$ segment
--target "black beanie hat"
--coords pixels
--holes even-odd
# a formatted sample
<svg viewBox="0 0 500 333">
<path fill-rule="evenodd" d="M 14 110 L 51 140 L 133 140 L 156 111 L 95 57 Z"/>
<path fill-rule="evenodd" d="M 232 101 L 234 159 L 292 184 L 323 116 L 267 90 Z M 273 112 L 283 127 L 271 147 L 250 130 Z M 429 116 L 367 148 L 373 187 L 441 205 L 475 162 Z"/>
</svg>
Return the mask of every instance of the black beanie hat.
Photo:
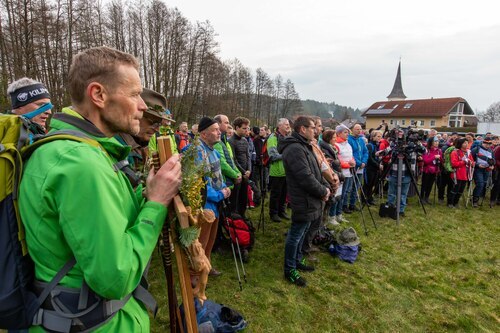
<svg viewBox="0 0 500 333">
<path fill-rule="evenodd" d="M 217 122 L 208 117 L 203 117 L 200 121 L 198 125 L 198 131 L 200 132 L 206 129 L 215 123 Z"/>
</svg>

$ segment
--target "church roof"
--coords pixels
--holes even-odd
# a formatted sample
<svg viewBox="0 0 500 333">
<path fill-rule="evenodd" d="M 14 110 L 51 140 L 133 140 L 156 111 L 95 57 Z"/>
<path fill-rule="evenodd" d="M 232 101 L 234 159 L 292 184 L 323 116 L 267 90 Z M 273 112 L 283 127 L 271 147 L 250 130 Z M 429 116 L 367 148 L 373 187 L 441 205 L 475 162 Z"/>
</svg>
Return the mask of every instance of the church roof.
<svg viewBox="0 0 500 333">
<path fill-rule="evenodd" d="M 406 99 L 406 96 L 403 91 L 401 79 L 401 62 L 399 62 L 396 79 L 395 80 L 393 88 L 389 96 L 386 97 L 389 99 Z"/>
</svg>

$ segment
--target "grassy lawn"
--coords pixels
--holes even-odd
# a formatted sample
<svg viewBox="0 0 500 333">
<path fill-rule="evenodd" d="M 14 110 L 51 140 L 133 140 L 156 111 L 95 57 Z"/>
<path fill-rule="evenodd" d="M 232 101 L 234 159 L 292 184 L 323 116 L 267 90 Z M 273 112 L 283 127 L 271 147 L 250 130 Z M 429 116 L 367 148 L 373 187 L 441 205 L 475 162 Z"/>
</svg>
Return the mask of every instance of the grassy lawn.
<svg viewBox="0 0 500 333">
<path fill-rule="evenodd" d="M 237 309 L 244 315 L 249 324 L 246 332 L 500 332 L 500 286 L 499 282 L 500 224 L 500 205 L 490 209 L 486 202 L 480 209 L 450 209 L 443 205 L 427 206 L 427 216 L 423 212 L 415 198 L 411 198 L 406 214 L 398 227 L 394 220 L 378 218 L 378 209 L 371 209 L 379 229 L 374 228 L 366 209 L 364 210 L 369 236 L 364 235 L 360 212 L 347 216 L 361 238 L 362 251 L 354 264 L 345 263 L 325 252 L 317 255 L 320 260 L 313 273 L 302 273 L 309 285 L 305 288 L 296 287 L 283 279 L 284 235 L 290 222 L 271 223 L 266 211 L 266 232 L 258 231 L 250 262 L 246 266 L 247 283 L 243 283 L 243 292 L 239 288 L 233 259 L 231 252 L 213 253 L 212 260 L 214 267 L 224 272 L 220 277 L 210 278 L 207 294 L 210 299 Z M 160 305 L 159 315 L 151 323 L 153 332 L 168 332 L 168 309 L 163 270 L 157 253 L 151 273 L 152 290 Z M 254 209 L 248 213 L 257 226 L 260 209 Z"/>
</svg>

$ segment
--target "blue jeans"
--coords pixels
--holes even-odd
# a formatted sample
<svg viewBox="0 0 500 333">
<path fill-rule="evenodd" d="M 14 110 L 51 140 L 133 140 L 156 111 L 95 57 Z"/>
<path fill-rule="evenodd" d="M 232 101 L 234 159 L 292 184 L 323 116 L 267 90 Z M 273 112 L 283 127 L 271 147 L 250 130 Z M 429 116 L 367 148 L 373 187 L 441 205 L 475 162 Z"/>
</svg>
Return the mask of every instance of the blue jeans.
<svg viewBox="0 0 500 333">
<path fill-rule="evenodd" d="M 284 273 L 289 273 L 291 270 L 296 268 L 296 264 L 302 260 L 302 245 L 304 241 L 305 235 L 311 223 L 310 221 L 294 221 L 292 216 L 292 222 L 286 238 L 285 247 Z"/>
<path fill-rule="evenodd" d="M 474 171 L 474 180 L 476 185 L 473 191 L 473 197 L 476 198 L 476 202 L 478 198 L 483 196 L 487 181 L 488 181 L 489 173 L 490 172 L 485 169 L 484 169 L 477 167 Z"/>
<path fill-rule="evenodd" d="M 405 209 L 407 201 L 407 195 L 409 188 L 411 180 L 411 176 L 402 176 L 401 189 L 400 212 L 403 213 Z M 392 205 L 397 206 L 395 202 L 396 202 L 397 192 L 397 177 L 391 175 L 388 180 L 389 180 L 388 197 L 388 203 Z"/>
<path fill-rule="evenodd" d="M 350 189 L 353 183 L 353 181 L 352 177 L 346 177 L 342 186 L 342 190 L 341 197 L 340 201 L 337 203 L 335 211 L 333 215 L 337 216 L 341 214 L 342 214 L 342 208 L 343 206 L 347 206 L 348 200 L 348 195 L 350 191 Z"/>
</svg>

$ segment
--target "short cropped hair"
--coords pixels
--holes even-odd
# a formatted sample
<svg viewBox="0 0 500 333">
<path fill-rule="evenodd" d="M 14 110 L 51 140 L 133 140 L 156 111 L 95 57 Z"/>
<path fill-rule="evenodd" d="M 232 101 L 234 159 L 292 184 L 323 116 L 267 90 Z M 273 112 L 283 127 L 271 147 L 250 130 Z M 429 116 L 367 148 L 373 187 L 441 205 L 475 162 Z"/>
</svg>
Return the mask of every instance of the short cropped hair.
<svg viewBox="0 0 500 333">
<path fill-rule="evenodd" d="M 311 125 L 311 121 L 314 125 L 314 120 L 312 117 L 308 116 L 300 116 L 294 121 L 293 128 L 296 133 L 299 133 L 302 126 L 307 127 L 308 127 Z"/>
<path fill-rule="evenodd" d="M 240 128 L 244 125 L 248 125 L 250 122 L 248 118 L 242 117 L 237 117 L 235 120 L 234 118 L 233 125 L 236 129 L 237 127 Z"/>
<path fill-rule="evenodd" d="M 70 95 L 73 103 L 78 104 L 84 101 L 86 88 L 91 82 L 96 81 L 108 87 L 108 89 L 112 89 L 117 86 L 116 77 L 117 79 L 117 71 L 120 65 L 126 65 L 131 66 L 138 70 L 139 68 L 139 61 L 132 55 L 109 47 L 103 46 L 87 49 L 77 54 L 73 57 L 69 72 L 68 81 Z"/>
<path fill-rule="evenodd" d="M 41 82 L 35 80 L 27 77 L 23 77 L 23 78 L 17 80 L 13 82 L 8 86 L 7 90 L 7 94 L 9 95 L 17 90 L 21 88 L 35 84 L 41 84 Z"/>
</svg>

